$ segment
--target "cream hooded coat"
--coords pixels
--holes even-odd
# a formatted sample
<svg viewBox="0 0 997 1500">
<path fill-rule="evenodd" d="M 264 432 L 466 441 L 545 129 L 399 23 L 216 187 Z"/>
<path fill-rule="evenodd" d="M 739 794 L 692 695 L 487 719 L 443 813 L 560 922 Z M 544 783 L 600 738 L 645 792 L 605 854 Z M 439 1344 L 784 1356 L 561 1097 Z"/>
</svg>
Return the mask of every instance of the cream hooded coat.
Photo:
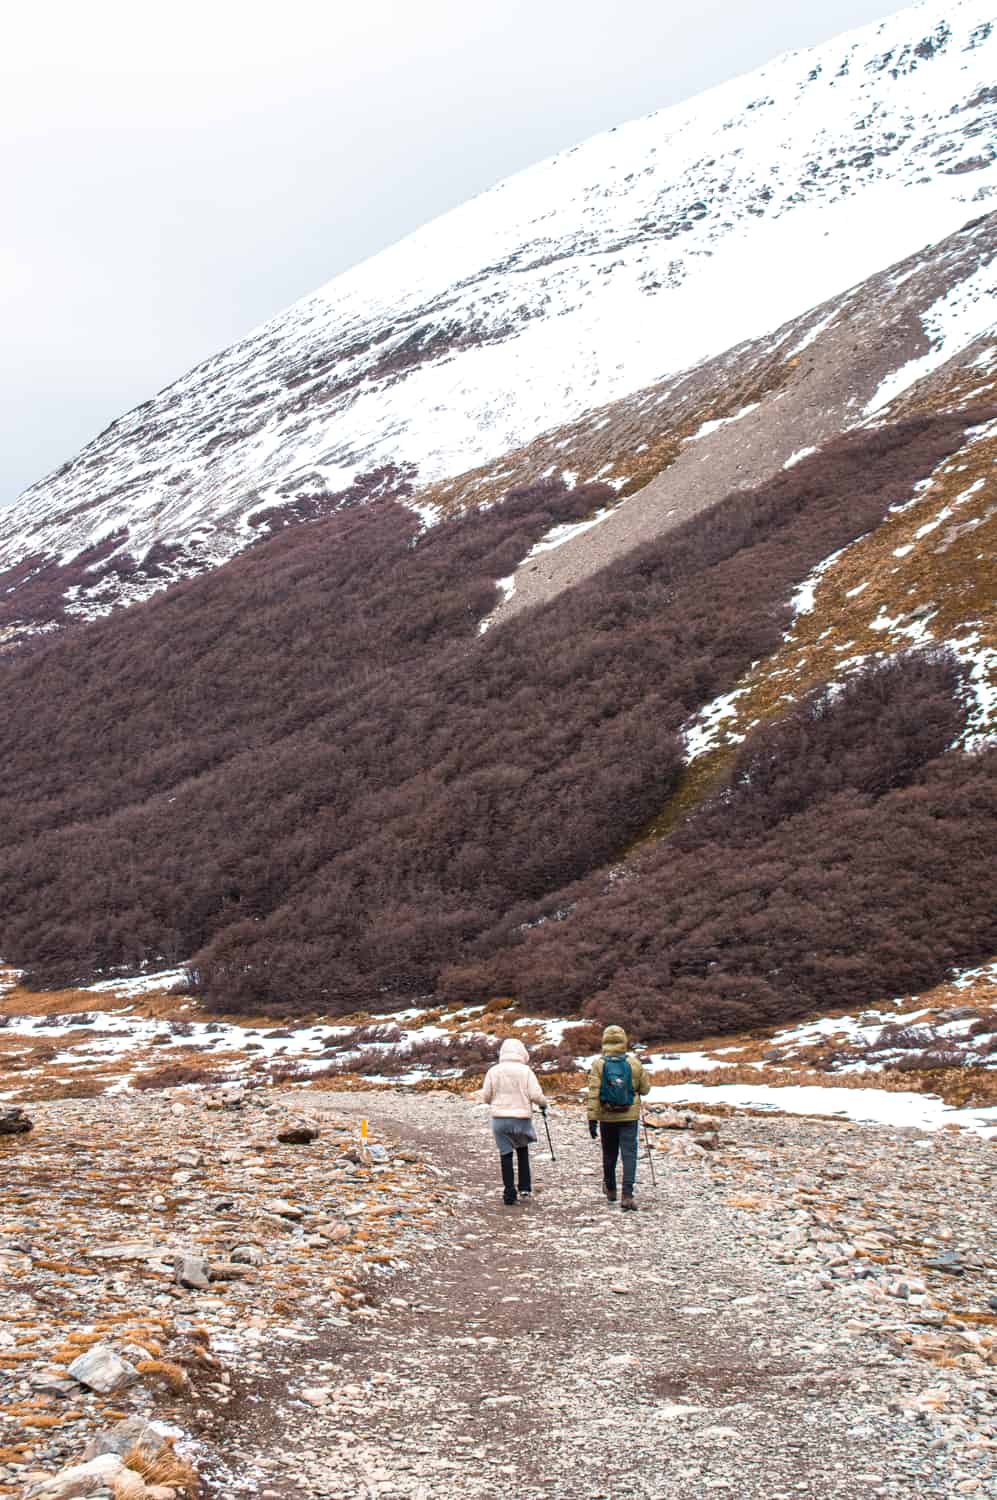
<svg viewBox="0 0 997 1500">
<path fill-rule="evenodd" d="M 482 1090 L 482 1099 L 489 1104 L 492 1118 L 531 1118 L 533 1105 L 542 1105 L 547 1103 L 536 1075 L 528 1065 L 528 1053 L 523 1043 L 512 1037 L 502 1043 L 498 1063 L 492 1066 L 486 1074 Z"/>
</svg>

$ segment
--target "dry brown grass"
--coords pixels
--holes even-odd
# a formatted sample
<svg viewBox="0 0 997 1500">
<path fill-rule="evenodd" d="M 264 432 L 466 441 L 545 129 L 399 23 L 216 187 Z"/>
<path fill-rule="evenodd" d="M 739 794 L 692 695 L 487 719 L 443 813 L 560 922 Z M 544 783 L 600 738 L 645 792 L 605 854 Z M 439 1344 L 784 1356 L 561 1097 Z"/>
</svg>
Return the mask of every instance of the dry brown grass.
<svg viewBox="0 0 997 1500">
<path fill-rule="evenodd" d="M 176 1454 L 172 1446 L 172 1441 L 168 1439 L 168 1446 L 154 1457 L 144 1454 L 140 1446 L 135 1446 L 126 1453 L 123 1460 L 126 1467 L 139 1475 L 147 1485 L 163 1485 L 175 1489 L 189 1500 L 195 1500 L 200 1491 L 200 1482 L 196 1471 L 190 1463 Z"/>
<path fill-rule="evenodd" d="M 182 1394 L 189 1391 L 191 1384 L 189 1376 L 179 1365 L 169 1360 L 158 1359 L 140 1360 L 135 1366 L 136 1370 L 149 1385 L 163 1387 L 176 1394 Z"/>
</svg>

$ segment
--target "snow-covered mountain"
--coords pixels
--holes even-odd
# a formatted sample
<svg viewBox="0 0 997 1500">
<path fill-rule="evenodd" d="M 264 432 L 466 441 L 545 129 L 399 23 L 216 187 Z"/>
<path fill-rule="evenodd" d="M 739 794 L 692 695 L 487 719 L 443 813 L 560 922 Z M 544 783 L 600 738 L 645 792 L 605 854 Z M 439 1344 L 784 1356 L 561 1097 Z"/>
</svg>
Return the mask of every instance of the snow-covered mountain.
<svg viewBox="0 0 997 1500">
<path fill-rule="evenodd" d="M 402 494 L 424 503 L 427 488 L 486 464 L 589 412 L 772 331 L 997 207 L 997 21 L 992 0 L 925 0 L 889 18 L 806 52 L 795 52 L 681 105 L 621 126 L 516 176 L 338 278 L 117 421 L 58 472 L 32 487 L 0 519 L 0 596 L 8 626 L 30 586 L 36 623 L 68 610 L 89 614 L 150 592 L 172 577 L 213 566 L 281 522 L 376 493 Z M 967 346 L 995 324 L 992 259 L 965 273 L 976 277 L 957 336 Z"/>
</svg>

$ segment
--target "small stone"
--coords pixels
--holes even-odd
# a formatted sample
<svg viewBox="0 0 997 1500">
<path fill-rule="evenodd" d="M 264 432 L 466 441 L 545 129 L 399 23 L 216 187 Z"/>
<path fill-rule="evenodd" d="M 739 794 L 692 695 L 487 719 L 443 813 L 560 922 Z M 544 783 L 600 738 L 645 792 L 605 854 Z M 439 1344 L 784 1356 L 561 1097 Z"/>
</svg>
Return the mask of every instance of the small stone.
<svg viewBox="0 0 997 1500">
<path fill-rule="evenodd" d="M 230 1262 L 244 1264 L 248 1266 L 257 1266 L 263 1263 L 265 1257 L 263 1249 L 259 1245 L 249 1244 L 243 1244 L 234 1246 L 230 1252 Z"/>
<path fill-rule="evenodd" d="M 252 1275 L 252 1268 L 249 1264 L 231 1261 L 233 1262 L 211 1262 L 209 1268 L 210 1280 L 224 1282 L 242 1279 Z"/>
<path fill-rule="evenodd" d="M 132 1242 L 112 1242 L 94 1246 L 86 1251 L 87 1257 L 100 1259 L 145 1260 L 159 1258 L 163 1252 L 154 1242 L 150 1241 Z"/>
<path fill-rule="evenodd" d="M 309 1144 L 319 1136 L 320 1132 L 317 1127 L 307 1122 L 300 1121 L 287 1123 L 278 1131 L 277 1138 L 279 1142 L 286 1144 Z"/>
<path fill-rule="evenodd" d="M 268 1211 L 292 1222 L 299 1222 L 304 1218 L 305 1214 L 303 1209 L 283 1199 L 279 1198 L 266 1201 L 264 1207 Z"/>
<path fill-rule="evenodd" d="M 189 1289 L 206 1290 L 210 1283 L 210 1270 L 208 1261 L 200 1256 L 189 1254 L 181 1254 L 173 1258 L 174 1278 L 177 1284 Z"/>
<path fill-rule="evenodd" d="M 8 1135 L 25 1134 L 33 1130 L 33 1122 L 24 1112 L 22 1106 L 7 1106 L 0 1109 L 0 1135 Z"/>
<path fill-rule="evenodd" d="M 687 1117 L 675 1111 L 667 1110 L 660 1110 L 654 1113 L 647 1113 L 646 1118 L 646 1124 L 652 1129 L 682 1130 L 686 1128 Z"/>
<path fill-rule="evenodd" d="M 926 1259 L 924 1263 L 927 1268 L 955 1276 L 960 1277 L 964 1274 L 964 1267 L 960 1261 L 955 1255 L 948 1252 L 944 1252 L 936 1256 Z"/>
</svg>

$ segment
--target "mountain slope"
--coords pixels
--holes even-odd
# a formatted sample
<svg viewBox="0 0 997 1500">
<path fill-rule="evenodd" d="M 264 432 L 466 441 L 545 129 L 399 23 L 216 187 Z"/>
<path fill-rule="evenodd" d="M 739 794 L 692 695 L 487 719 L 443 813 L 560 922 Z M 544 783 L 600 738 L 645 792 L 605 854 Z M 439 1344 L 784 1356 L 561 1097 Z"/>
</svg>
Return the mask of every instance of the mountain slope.
<svg viewBox="0 0 997 1500">
<path fill-rule="evenodd" d="M 689 102 L 611 131 L 507 181 L 323 288 L 121 419 L 0 517 L 0 583 L 10 620 L 27 583 L 33 586 L 35 620 L 60 619 L 65 604 L 91 614 L 218 563 L 288 517 L 311 516 L 374 494 L 413 497 L 431 483 L 460 474 L 598 406 L 772 329 L 954 230 L 994 201 L 997 41 L 989 0 L 932 0 L 805 53 L 794 53 Z"/>
<path fill-rule="evenodd" d="M 832 702 L 812 755 L 806 732 L 761 724 L 762 757 L 779 767 L 810 822 L 801 842 L 777 799 L 763 804 L 764 864 L 746 855 L 759 805 L 735 785 L 730 840 L 709 807 L 694 848 L 666 839 L 657 863 L 633 848 L 684 782 L 688 723 L 781 649 L 801 592 L 827 558 L 889 522 L 995 411 L 921 417 L 841 438 L 761 487 L 736 493 L 544 605 L 480 633 L 509 565 L 558 525 L 573 525 L 613 497 L 607 485 L 571 490 L 551 480 L 421 532 L 412 511 L 387 500 L 284 531 L 226 565 L 120 614 L 9 655 L 0 665 L 3 849 L 0 853 L 0 951 L 45 983 L 111 967 L 192 960 L 210 1000 L 233 1008 L 344 1011 L 404 1004 L 414 995 L 511 989 L 543 1006 L 611 989 L 625 1010 L 625 980 L 685 1032 L 743 1018 L 753 993 L 771 1020 L 812 1008 L 825 981 L 841 999 L 924 985 L 993 954 L 994 938 L 985 870 L 994 852 L 988 789 L 994 758 L 967 753 L 962 674 L 952 660 L 917 659 L 858 679 Z M 783 980 L 759 972 L 769 940 L 758 869 L 777 869 L 796 893 L 827 859 L 838 869 L 815 928 L 810 906 L 775 904 Z M 875 882 L 892 936 L 884 946 L 853 915 Z M 604 910 L 603 892 L 629 892 L 633 931 Z M 568 917 L 584 899 L 600 941 Z M 915 865 L 906 821 L 912 802 L 918 817 Z M 677 922 L 685 931 L 672 965 L 668 935 Z M 549 926 L 564 931 L 553 967 Z M 839 875 L 847 848 L 857 880 Z M 722 987 L 710 972 L 727 957 Z M 788 984 L 797 960 L 807 980 Z"/>
</svg>

